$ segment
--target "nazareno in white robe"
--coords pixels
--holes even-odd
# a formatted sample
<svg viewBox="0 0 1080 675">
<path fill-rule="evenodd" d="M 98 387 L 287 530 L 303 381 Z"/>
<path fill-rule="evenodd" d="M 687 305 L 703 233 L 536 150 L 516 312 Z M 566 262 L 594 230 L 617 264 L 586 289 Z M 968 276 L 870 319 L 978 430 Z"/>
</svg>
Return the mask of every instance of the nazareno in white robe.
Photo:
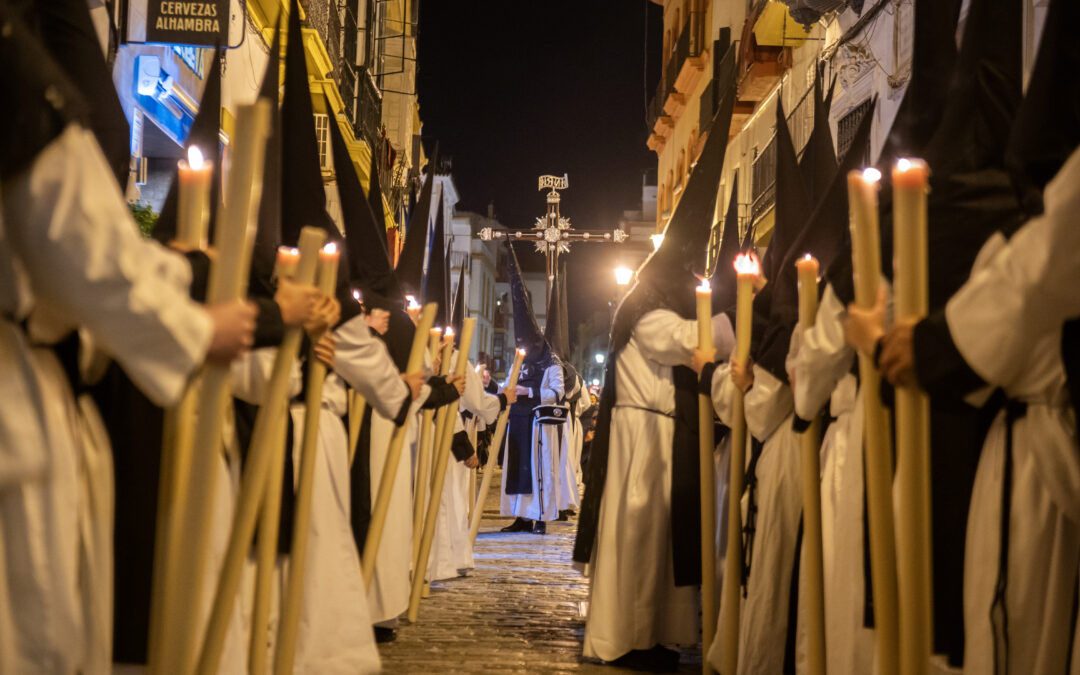
<svg viewBox="0 0 1080 675">
<path fill-rule="evenodd" d="M 297 641 L 295 672 L 314 674 L 379 672 L 381 665 L 375 643 L 359 557 L 352 532 L 347 437 L 342 417 L 348 409 L 343 378 L 377 411 L 386 416 L 395 416 L 409 395 L 383 343 L 372 336 L 362 316 L 357 316 L 335 330 L 337 340 L 333 373 L 327 376 L 324 386 L 314 474 L 313 497 L 301 617 Z M 304 423 L 303 402 L 293 404 L 291 411 L 294 425 L 294 466 L 299 467 Z"/>
<path fill-rule="evenodd" d="M 793 405 L 791 389 L 763 368 L 754 364 L 754 384 L 744 395 L 744 406 L 748 435 L 763 441 L 763 448 L 756 466 L 755 502 L 757 510 L 750 568 L 740 613 L 738 673 L 780 673 L 783 669 L 789 616 L 790 592 L 801 508 L 800 439 L 793 429 Z M 712 385 L 714 407 L 721 421 L 730 425 L 733 421 L 732 405 L 734 386 L 730 378 L 730 365 L 726 362 L 715 369 Z M 748 492 L 743 497 L 743 524 L 747 524 Z"/>
<path fill-rule="evenodd" d="M 864 550 L 864 490 L 862 440 L 863 418 L 861 398 L 857 399 L 856 377 L 850 373 L 856 356 L 844 337 L 843 320 L 847 311 L 830 284 L 825 288 L 814 326 L 801 334 L 799 349 L 793 364 L 794 380 L 793 395 L 796 414 L 803 419 L 811 419 L 828 403 L 828 411 L 834 419 L 826 431 L 822 444 L 822 535 L 823 539 L 826 656 L 826 671 L 840 673 L 868 673 L 872 671 L 875 645 L 873 630 L 864 626 L 865 593 Z"/>
<path fill-rule="evenodd" d="M 503 514 L 532 520 L 549 521 L 558 519 L 559 503 L 559 484 L 558 475 L 561 438 L 556 427 L 552 425 L 539 424 L 534 418 L 532 424 L 532 439 L 531 468 L 532 488 L 530 493 L 509 495 L 505 492 L 506 471 L 503 475 L 502 500 L 501 510 Z M 563 370 L 562 364 L 557 362 L 545 370 L 539 391 L 540 405 L 553 405 L 562 399 L 564 393 Z"/>
<path fill-rule="evenodd" d="M 698 588 L 691 586 L 675 587 L 671 535 L 672 442 L 674 434 L 675 393 L 672 366 L 689 366 L 697 340 L 697 324 L 663 308 L 646 313 L 639 320 L 627 345 L 615 357 L 616 399 L 612 412 L 607 474 L 599 513 L 597 534 L 590 571 L 590 604 L 584 639 L 584 655 L 610 661 L 636 649 L 648 649 L 656 645 L 694 644 L 700 638 Z M 731 325 L 725 314 L 713 318 L 714 347 L 726 354 L 734 343 Z"/>
<path fill-rule="evenodd" d="M 211 320 L 189 297 L 190 269 L 182 258 L 140 236 L 93 134 L 73 124 L 47 146 L 23 172 L 4 183 L 0 203 L 0 451 L 0 653 L 0 666 L 12 672 L 61 672 L 108 673 L 111 666 L 113 476 L 108 441 L 91 400 L 84 396 L 76 400 L 52 350 L 32 344 L 52 344 L 74 327 L 119 361 L 136 385 L 159 406 L 176 402 L 189 376 L 204 359 L 213 331 Z M 16 322 L 30 318 L 29 336 Z"/>
<path fill-rule="evenodd" d="M 1063 673 L 1071 658 L 1073 673 L 1078 672 L 1077 637 L 1072 631 L 1073 607 L 1077 599 L 1077 580 L 1080 567 L 1080 450 L 1076 443 L 1076 421 L 1067 392 L 1061 353 L 1061 320 L 1048 324 L 1040 334 L 1014 323 L 1021 312 L 1062 316 L 1045 295 L 1025 292 L 1031 269 L 1054 244 L 1045 237 L 1051 228 L 1027 226 L 1016 233 L 1007 245 L 1000 234 L 990 239 L 978 256 L 970 280 L 946 305 L 946 319 L 957 348 L 970 367 L 992 387 L 1001 387 L 1010 399 L 1026 404 L 1026 413 L 1012 424 L 1012 455 L 1005 608 L 1007 619 L 1007 669 L 1013 673 Z M 995 418 L 983 444 L 971 500 L 966 541 L 964 579 L 965 673 L 995 673 L 995 652 L 1003 654 L 990 616 L 999 575 L 1005 462 L 1009 429 L 1003 410 Z M 1080 161 L 1076 152 L 1045 192 L 1046 215 L 1036 221 L 1063 220 L 1073 230 L 1080 193 Z M 1071 279 L 1073 296 L 1080 295 L 1080 274 Z M 1025 332 L 1028 343 L 1010 339 L 1013 330 Z"/>
<path fill-rule="evenodd" d="M 446 478 L 440 504 L 432 550 L 427 571 L 427 580 L 432 581 L 461 576 L 474 567 L 473 550 L 468 515 L 469 503 L 473 486 L 472 471 L 451 454 L 448 458 Z M 488 425 L 495 423 L 501 408 L 499 397 L 486 392 L 480 377 L 472 367 L 466 367 L 466 387 L 455 411 L 455 433 L 466 430 L 459 411 L 468 411 L 474 415 L 474 419 Z M 453 361 L 455 365 L 460 352 L 455 351 Z"/>
</svg>

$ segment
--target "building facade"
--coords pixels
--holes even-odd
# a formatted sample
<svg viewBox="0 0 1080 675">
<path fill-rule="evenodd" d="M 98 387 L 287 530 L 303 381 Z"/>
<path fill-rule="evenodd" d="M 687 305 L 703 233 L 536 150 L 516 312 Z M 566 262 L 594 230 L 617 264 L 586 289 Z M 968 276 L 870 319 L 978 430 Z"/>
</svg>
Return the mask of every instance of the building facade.
<svg viewBox="0 0 1080 675">
<path fill-rule="evenodd" d="M 169 188 L 169 181 L 202 99 L 205 82 L 212 68 L 222 68 L 221 142 L 227 146 L 232 136 L 236 107 L 255 98 L 268 58 L 269 45 L 279 16 L 284 20 L 289 6 L 288 0 L 230 0 L 226 43 L 222 56 L 216 59 L 213 48 L 148 42 L 148 18 L 155 10 L 148 0 L 120 0 L 91 9 L 100 33 L 109 35 L 113 80 L 131 129 L 131 171 L 126 193 L 129 200 L 145 202 L 159 211 Z M 394 110 L 409 107 L 407 134 L 399 138 L 386 122 L 384 88 L 400 98 L 401 74 L 385 55 L 398 48 L 390 33 L 403 22 L 394 16 L 415 16 L 415 1 L 405 3 L 405 14 L 395 14 L 397 3 L 384 0 L 301 0 L 302 32 L 324 180 L 328 187 L 334 180 L 327 125 L 332 121 L 339 125 L 362 183 L 367 187 L 372 153 L 383 160 L 385 205 L 388 227 L 398 227 L 421 153 L 417 153 L 419 121 L 413 86 L 411 102 L 395 99 Z M 337 190 L 328 189 L 328 210 L 339 221 Z M 408 156 L 407 170 L 399 176 L 393 173 L 393 157 Z M 415 78 L 415 37 L 409 50 L 413 85 Z M 415 36 L 415 19 L 404 33 Z"/>
</svg>

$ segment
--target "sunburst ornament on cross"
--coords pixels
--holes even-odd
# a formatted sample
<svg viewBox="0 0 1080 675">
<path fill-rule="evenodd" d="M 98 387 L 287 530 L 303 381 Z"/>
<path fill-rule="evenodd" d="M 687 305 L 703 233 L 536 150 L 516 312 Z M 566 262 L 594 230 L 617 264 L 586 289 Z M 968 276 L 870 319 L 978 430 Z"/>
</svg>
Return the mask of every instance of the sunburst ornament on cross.
<svg viewBox="0 0 1080 675">
<path fill-rule="evenodd" d="M 547 273 L 549 290 L 557 274 L 558 266 L 557 261 L 560 254 L 569 252 L 571 242 L 622 243 L 628 239 L 627 232 L 617 228 L 607 231 L 593 231 L 575 230 L 568 219 L 560 214 L 560 203 L 561 197 L 558 191 L 568 189 L 568 175 L 561 176 L 545 175 L 539 177 L 538 190 L 548 189 L 547 199 L 547 213 L 542 217 L 538 217 L 533 228 L 518 230 L 495 230 L 489 227 L 482 228 L 479 233 L 480 239 L 484 241 L 507 239 L 514 241 L 533 241 L 536 252 L 546 255 L 547 261 Z"/>
</svg>

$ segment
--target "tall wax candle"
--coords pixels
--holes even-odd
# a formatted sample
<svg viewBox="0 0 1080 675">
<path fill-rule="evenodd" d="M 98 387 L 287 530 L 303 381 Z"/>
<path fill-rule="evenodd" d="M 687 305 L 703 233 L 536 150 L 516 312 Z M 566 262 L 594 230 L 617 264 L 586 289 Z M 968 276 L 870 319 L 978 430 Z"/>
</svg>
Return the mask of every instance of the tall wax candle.
<svg viewBox="0 0 1080 675">
<path fill-rule="evenodd" d="M 734 264 L 737 275 L 736 339 L 736 358 L 744 362 L 748 359 L 751 340 L 752 320 L 753 285 L 756 278 L 760 273 L 760 266 L 756 257 L 750 252 L 737 255 Z"/>
<path fill-rule="evenodd" d="M 178 181 L 177 226 L 176 239 L 190 249 L 203 249 L 207 248 L 208 225 L 210 212 L 209 205 L 213 163 L 204 159 L 203 154 L 197 146 L 193 145 L 188 148 L 188 157 L 178 161 Z"/>
<path fill-rule="evenodd" d="M 931 533 L 929 398 L 916 387 L 900 387 L 896 389 L 897 507 L 896 517 L 900 630 L 900 672 L 906 675 L 922 675 L 928 671 L 933 639 Z M 927 221 L 928 166 L 922 160 L 905 158 L 897 161 L 892 170 L 894 228 L 894 292 L 896 321 L 914 321 L 926 316 L 928 307 Z"/>
<path fill-rule="evenodd" d="M 871 578 L 875 609 L 875 637 L 877 648 L 877 661 L 881 675 L 895 675 L 900 667 L 896 557 L 892 493 L 893 475 L 891 441 L 889 437 L 890 420 L 880 398 L 880 375 L 873 364 L 872 355 L 859 353 L 860 391 L 863 397 L 867 516 L 870 536 Z M 874 306 L 880 279 L 880 248 L 878 218 L 878 192 L 881 173 L 869 167 L 863 171 L 853 171 L 848 174 L 850 224 L 856 306 L 869 309 Z"/>
<path fill-rule="evenodd" d="M 714 414 L 711 397 L 699 393 L 699 459 L 700 527 L 702 566 L 701 600 L 702 608 L 702 651 L 707 654 L 714 636 L 717 615 L 715 589 L 715 547 L 716 525 L 715 490 L 715 472 L 713 464 L 713 454 L 715 446 L 714 431 Z M 699 348 L 706 351 L 712 347 L 713 337 L 711 316 L 712 291 L 707 278 L 695 289 L 696 301 Z M 712 671 L 707 659 L 703 659 L 703 673 L 707 675 Z"/>
<path fill-rule="evenodd" d="M 812 675 L 825 675 L 825 639 L 824 581 L 823 558 L 820 465 L 820 418 L 815 414 L 808 429 L 800 434 L 803 505 L 803 575 L 807 644 L 807 674 Z M 799 325 L 803 332 L 813 327 L 818 306 L 818 260 L 807 254 L 796 262 L 798 281 Z"/>
<path fill-rule="evenodd" d="M 819 264 L 817 260 L 808 253 L 796 262 L 799 294 L 799 321 L 805 329 L 811 327 L 814 323 L 818 307 L 818 286 Z"/>
</svg>

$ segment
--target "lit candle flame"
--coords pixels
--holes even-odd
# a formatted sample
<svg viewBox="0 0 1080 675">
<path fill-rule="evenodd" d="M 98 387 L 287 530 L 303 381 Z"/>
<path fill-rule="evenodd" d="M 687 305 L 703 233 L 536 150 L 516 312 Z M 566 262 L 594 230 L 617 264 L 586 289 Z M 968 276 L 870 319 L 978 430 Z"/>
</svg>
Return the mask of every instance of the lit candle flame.
<svg viewBox="0 0 1080 675">
<path fill-rule="evenodd" d="M 526 351 L 521 348 L 517 348 L 516 352 L 519 356 L 523 357 L 526 355 Z"/>
<path fill-rule="evenodd" d="M 898 170 L 902 172 L 907 171 L 912 167 L 912 162 L 906 158 L 902 158 L 897 161 L 897 166 Z"/>
<path fill-rule="evenodd" d="M 429 334 L 431 335 L 435 335 L 436 336 L 441 335 L 442 331 L 443 330 L 439 327 L 432 327 L 430 330 Z"/>
<path fill-rule="evenodd" d="M 330 242 L 325 245 L 322 250 L 324 254 L 331 255 L 337 255 L 337 246 L 335 242 Z"/>
<path fill-rule="evenodd" d="M 875 183 L 880 181 L 882 176 L 881 172 L 877 169 L 873 167 L 869 167 L 864 169 L 862 174 L 863 180 L 869 183 Z"/>
<path fill-rule="evenodd" d="M 703 279 L 701 284 L 695 289 L 699 292 L 704 294 L 711 293 L 711 286 L 708 279 Z"/>
<path fill-rule="evenodd" d="M 814 259 L 812 255 L 808 252 L 801 258 L 806 261 L 810 261 Z"/>
<path fill-rule="evenodd" d="M 752 253 L 741 253 L 736 256 L 733 264 L 738 275 L 751 275 L 756 276 L 760 274 L 760 266 L 756 256 Z"/>
<path fill-rule="evenodd" d="M 352 293 L 353 298 L 358 302 L 361 302 L 361 295 L 359 291 L 357 290 L 353 290 Z"/>
<path fill-rule="evenodd" d="M 188 148 L 188 163 L 190 169 L 198 171 L 202 169 L 205 160 L 201 151 L 197 146 L 193 145 Z"/>
<path fill-rule="evenodd" d="M 411 295 L 407 295 L 406 300 L 408 309 L 412 310 L 421 308 L 420 304 L 416 300 L 415 296 Z"/>
<path fill-rule="evenodd" d="M 445 335 L 448 337 L 453 337 L 455 333 L 453 327 L 452 327 L 447 326 L 445 330 Z"/>
</svg>

